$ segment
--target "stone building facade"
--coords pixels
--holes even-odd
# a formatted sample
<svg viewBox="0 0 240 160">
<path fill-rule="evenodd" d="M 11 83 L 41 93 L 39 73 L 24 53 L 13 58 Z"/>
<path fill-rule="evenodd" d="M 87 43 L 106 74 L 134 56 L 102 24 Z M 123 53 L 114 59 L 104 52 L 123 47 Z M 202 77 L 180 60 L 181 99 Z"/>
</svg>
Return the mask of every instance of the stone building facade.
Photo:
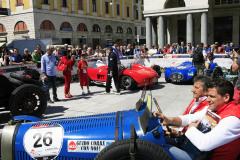
<svg viewBox="0 0 240 160">
<path fill-rule="evenodd" d="M 53 42 L 64 43 L 75 45 L 80 44 L 87 44 L 94 47 L 98 44 L 104 47 L 111 41 L 117 41 L 121 44 L 125 45 L 129 43 L 134 43 L 138 34 L 141 42 L 145 43 L 145 20 L 142 13 L 143 7 L 143 0 L 0 0 L 0 8 L 10 8 L 11 12 L 11 16 L 0 15 L 0 37 L 7 37 L 8 42 L 17 39 L 27 39 L 52 38 Z"/>
<path fill-rule="evenodd" d="M 219 42 L 220 44 L 228 42 L 233 42 L 237 47 L 239 44 L 240 38 L 240 32 L 239 34 L 240 27 L 239 23 L 240 15 L 240 0 L 198 0 L 200 1 L 192 0 L 144 0 L 144 10 L 143 14 L 146 19 L 146 43 L 148 48 L 153 44 L 158 44 L 162 49 L 166 44 L 179 43 L 183 41 L 186 43 L 191 43 L 194 45 L 202 43 L 205 44 L 211 44 L 215 42 Z"/>
</svg>

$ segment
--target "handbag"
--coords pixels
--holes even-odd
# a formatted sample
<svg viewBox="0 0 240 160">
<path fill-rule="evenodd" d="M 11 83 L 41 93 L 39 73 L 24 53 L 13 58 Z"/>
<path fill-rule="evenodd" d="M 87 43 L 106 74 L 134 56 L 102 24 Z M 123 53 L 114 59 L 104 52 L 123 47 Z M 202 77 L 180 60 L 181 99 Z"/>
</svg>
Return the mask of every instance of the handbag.
<svg viewBox="0 0 240 160">
<path fill-rule="evenodd" d="M 67 69 L 67 65 L 63 63 L 62 64 L 62 60 L 58 65 L 56 69 L 60 71 L 66 71 Z"/>
</svg>

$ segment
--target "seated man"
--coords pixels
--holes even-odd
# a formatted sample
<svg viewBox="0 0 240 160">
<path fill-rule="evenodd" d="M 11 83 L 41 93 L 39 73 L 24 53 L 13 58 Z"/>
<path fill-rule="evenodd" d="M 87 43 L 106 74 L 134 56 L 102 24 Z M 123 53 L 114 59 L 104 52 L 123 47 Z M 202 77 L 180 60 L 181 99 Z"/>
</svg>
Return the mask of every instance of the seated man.
<svg viewBox="0 0 240 160">
<path fill-rule="evenodd" d="M 185 134 L 185 138 L 183 142 L 179 148 L 173 146 L 169 146 L 170 151 L 176 159 L 182 159 L 187 160 L 196 158 L 202 155 L 204 151 L 214 151 L 211 155 L 211 160 L 220 160 L 218 159 L 227 160 L 236 160 L 240 153 L 240 108 L 233 99 L 234 88 L 231 82 L 224 79 L 215 79 L 210 81 L 207 85 L 208 89 L 207 96 L 207 100 L 209 104 L 209 107 L 206 107 L 201 111 L 195 113 L 177 117 L 167 117 L 162 114 L 158 112 L 154 112 L 154 116 L 162 120 L 163 125 L 188 126 L 188 129 Z M 212 121 L 210 120 L 212 117 Z"/>
<path fill-rule="evenodd" d="M 14 48 L 13 52 L 15 53 L 11 56 L 12 64 L 15 65 L 23 65 L 24 63 L 23 57 L 19 54 L 19 52 L 17 48 Z"/>
<path fill-rule="evenodd" d="M 210 78 L 206 76 L 202 75 L 199 75 L 195 77 L 193 81 L 194 82 L 193 87 L 191 91 L 193 92 L 193 99 L 183 114 L 184 115 L 190 114 L 194 114 L 196 112 L 200 111 L 205 108 L 205 107 L 209 105 L 207 101 L 206 102 L 207 96 L 206 98 L 207 92 L 207 88 L 206 84 L 210 81 Z M 178 129 L 179 132 L 175 131 L 177 130 L 171 129 L 172 131 L 171 136 L 175 136 L 180 135 L 181 131 L 182 132 L 182 136 L 186 131 L 187 127 L 183 128 L 182 127 Z"/>
</svg>

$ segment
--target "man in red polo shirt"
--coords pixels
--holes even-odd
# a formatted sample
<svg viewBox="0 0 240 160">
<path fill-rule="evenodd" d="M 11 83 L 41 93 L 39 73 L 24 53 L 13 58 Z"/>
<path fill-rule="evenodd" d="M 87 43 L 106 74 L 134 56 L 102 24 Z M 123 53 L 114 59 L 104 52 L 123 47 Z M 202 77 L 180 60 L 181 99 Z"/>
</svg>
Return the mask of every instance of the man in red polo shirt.
<svg viewBox="0 0 240 160">
<path fill-rule="evenodd" d="M 170 151 L 176 159 L 192 160 L 205 154 L 203 152 L 214 151 L 211 155 L 211 160 L 236 160 L 240 153 L 240 106 L 233 100 L 234 88 L 232 83 L 224 79 L 215 79 L 210 81 L 207 85 L 208 90 L 207 95 L 207 100 L 209 104 L 209 107 L 206 107 L 201 111 L 195 113 L 177 117 L 167 117 L 162 114 L 158 112 L 154 112 L 154 116 L 162 120 L 163 125 L 170 125 L 188 127 L 188 128 L 185 134 L 186 137 L 180 147 L 172 146 L 168 146 Z"/>
</svg>

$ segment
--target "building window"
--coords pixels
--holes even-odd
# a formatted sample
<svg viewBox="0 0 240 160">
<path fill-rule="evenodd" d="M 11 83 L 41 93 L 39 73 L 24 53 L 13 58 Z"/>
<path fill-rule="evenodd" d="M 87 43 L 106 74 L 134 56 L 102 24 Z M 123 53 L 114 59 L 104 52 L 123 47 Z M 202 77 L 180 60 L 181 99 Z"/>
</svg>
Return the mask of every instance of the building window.
<svg viewBox="0 0 240 160">
<path fill-rule="evenodd" d="M 16 23 L 18 24 L 15 25 L 14 31 L 23 31 L 28 30 L 27 25 L 24 23 L 26 22 L 20 21 Z"/>
<path fill-rule="evenodd" d="M 80 23 L 77 28 L 77 31 L 88 31 L 86 25 L 84 23 Z"/>
<path fill-rule="evenodd" d="M 40 29 L 45 30 L 55 30 L 55 28 L 52 22 L 48 20 L 46 20 L 42 22 L 40 26 Z"/>
<path fill-rule="evenodd" d="M 108 24 L 105 28 L 105 32 L 108 33 L 112 33 L 112 27 L 109 25 Z"/>
<path fill-rule="evenodd" d="M 138 35 L 137 31 L 137 27 L 135 27 L 135 35 Z"/>
<path fill-rule="evenodd" d="M 49 0 L 42 0 L 42 4 L 49 4 L 48 1 Z"/>
<path fill-rule="evenodd" d="M 127 34 L 132 34 L 132 30 L 129 26 L 127 29 Z"/>
<path fill-rule="evenodd" d="M 227 0 L 222 0 L 222 4 L 227 4 Z"/>
<path fill-rule="evenodd" d="M 117 4 L 117 15 L 120 15 L 120 6 L 121 5 Z"/>
<path fill-rule="evenodd" d="M 108 2 L 105 2 L 105 13 L 109 14 L 109 6 Z"/>
<path fill-rule="evenodd" d="M 93 32 L 101 32 L 101 30 L 99 26 L 100 25 L 95 24 L 94 26 L 93 24 L 92 31 Z"/>
<path fill-rule="evenodd" d="M 23 0 L 16 0 L 16 5 L 22 5 L 23 4 Z"/>
<path fill-rule="evenodd" d="M 122 27 L 118 26 L 117 29 L 117 33 L 123 33 L 123 31 Z"/>
<path fill-rule="evenodd" d="M 142 36 L 146 36 L 146 28 L 145 27 L 141 27 L 141 34 Z"/>
<path fill-rule="evenodd" d="M 139 19 L 138 10 L 134 11 L 136 12 L 136 17 L 134 18 Z"/>
<path fill-rule="evenodd" d="M 67 0 L 62 0 L 62 7 L 67 7 Z"/>
<path fill-rule="evenodd" d="M 6 30 L 3 24 L 0 24 L 0 33 L 5 33 L 6 31 Z"/>
<path fill-rule="evenodd" d="M 239 4 L 239 0 L 234 0 L 234 4 Z"/>
<path fill-rule="evenodd" d="M 129 7 L 127 7 L 127 16 L 128 18 L 130 14 Z"/>
<path fill-rule="evenodd" d="M 96 4 L 96 0 L 92 0 L 92 6 L 93 12 L 96 12 L 97 10 Z"/>
<path fill-rule="evenodd" d="M 73 30 L 71 24 L 67 22 L 63 22 L 60 27 L 60 30 L 68 31 L 72 31 Z"/>
<path fill-rule="evenodd" d="M 79 10 L 83 10 L 83 0 L 78 0 L 78 8 Z"/>
<path fill-rule="evenodd" d="M 178 0 L 178 7 L 185 7 L 185 3 L 184 0 Z"/>
<path fill-rule="evenodd" d="M 215 5 L 220 5 L 220 0 L 215 0 Z"/>
</svg>

